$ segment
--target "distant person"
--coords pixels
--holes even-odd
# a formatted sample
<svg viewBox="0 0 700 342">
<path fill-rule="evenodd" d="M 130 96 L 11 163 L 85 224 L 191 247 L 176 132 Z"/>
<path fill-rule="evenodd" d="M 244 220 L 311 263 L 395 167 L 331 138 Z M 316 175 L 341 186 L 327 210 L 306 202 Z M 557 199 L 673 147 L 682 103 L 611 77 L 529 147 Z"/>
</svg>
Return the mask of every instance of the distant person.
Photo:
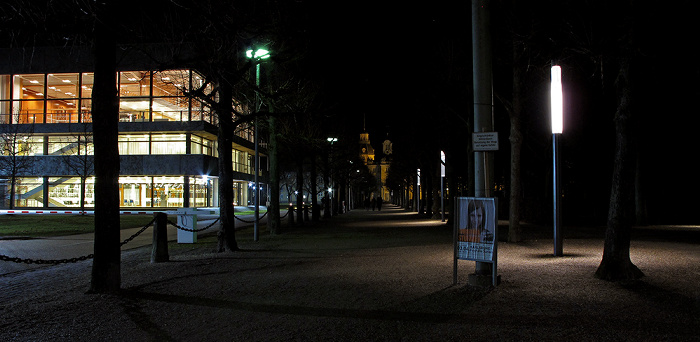
<svg viewBox="0 0 700 342">
<path fill-rule="evenodd" d="M 369 210 L 370 206 L 370 198 L 368 197 L 366 197 L 364 201 L 364 206 L 367 211 Z"/>
<path fill-rule="evenodd" d="M 376 206 L 376 198 L 373 197 L 371 200 L 371 205 L 372 211 L 374 211 Z"/>
<path fill-rule="evenodd" d="M 377 200 L 377 205 L 378 211 L 381 211 L 382 204 L 382 200 L 383 201 L 381 197 L 378 197 Z"/>
</svg>

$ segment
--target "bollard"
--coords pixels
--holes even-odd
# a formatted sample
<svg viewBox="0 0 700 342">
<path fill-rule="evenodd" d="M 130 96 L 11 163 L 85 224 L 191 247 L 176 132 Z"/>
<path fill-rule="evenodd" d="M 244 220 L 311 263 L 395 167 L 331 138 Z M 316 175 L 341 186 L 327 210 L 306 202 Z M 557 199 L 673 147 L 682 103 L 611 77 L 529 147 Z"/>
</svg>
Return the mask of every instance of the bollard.
<svg viewBox="0 0 700 342">
<path fill-rule="evenodd" d="M 304 208 L 304 220 L 305 222 L 309 222 L 310 221 L 309 218 L 309 207 L 305 205 Z"/>
<path fill-rule="evenodd" d="M 167 242 L 167 215 L 161 212 L 154 213 L 154 221 L 153 238 L 151 258 L 151 263 L 165 262 L 169 261 L 169 258 Z"/>
</svg>

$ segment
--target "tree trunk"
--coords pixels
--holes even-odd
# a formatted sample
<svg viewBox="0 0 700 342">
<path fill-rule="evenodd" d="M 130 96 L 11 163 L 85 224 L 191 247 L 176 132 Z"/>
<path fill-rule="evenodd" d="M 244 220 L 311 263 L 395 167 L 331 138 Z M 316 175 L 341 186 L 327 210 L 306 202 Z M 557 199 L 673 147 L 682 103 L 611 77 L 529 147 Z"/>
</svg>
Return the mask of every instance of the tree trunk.
<svg viewBox="0 0 700 342">
<path fill-rule="evenodd" d="M 118 94 L 116 86 L 116 42 L 112 32 L 110 2 L 106 2 L 103 6 L 98 4 L 97 17 L 95 23 L 94 51 L 95 67 L 92 103 L 95 173 L 95 220 L 94 253 L 90 292 L 113 292 L 120 290 L 120 248 L 119 187 L 118 183 L 120 166 L 118 146 Z"/>
<path fill-rule="evenodd" d="M 79 204 L 80 202 L 81 215 L 85 215 L 85 199 L 86 181 L 86 177 L 82 175 L 81 179 L 80 192 L 80 197 Z"/>
<path fill-rule="evenodd" d="M 277 118 L 273 115 L 268 118 L 270 134 L 268 148 L 269 146 L 270 170 L 269 174 L 270 200 L 270 208 L 268 208 L 268 224 L 271 235 L 275 235 L 280 234 L 281 223 L 280 214 L 280 186 L 279 157 L 278 159 L 279 147 L 277 137 Z M 273 111 L 271 107 L 269 111 Z"/>
<path fill-rule="evenodd" d="M 514 39 L 513 44 L 513 72 L 512 107 L 509 114 L 510 124 L 511 163 L 509 210 L 509 223 L 508 242 L 518 242 L 522 240 L 520 223 L 521 189 L 521 158 L 522 142 L 521 121 L 522 103 L 521 99 L 522 95 L 522 83 L 523 65 L 520 61 L 520 56 L 518 44 Z"/>
<path fill-rule="evenodd" d="M 595 274 L 597 278 L 613 281 L 638 279 L 645 274 L 630 261 L 630 251 L 631 229 L 634 218 L 634 196 L 635 166 L 632 136 L 632 114 L 633 84 L 630 78 L 630 60 L 623 60 L 616 83 L 618 91 L 619 104 L 615 116 L 615 130 L 616 146 L 610 203 L 603 255 L 602 260 Z"/>
<path fill-rule="evenodd" d="M 303 194 L 304 190 L 303 177 L 303 157 L 300 152 L 296 152 L 297 154 L 297 167 L 296 182 L 297 194 L 296 198 L 297 210 L 297 223 L 302 226 L 304 221 L 303 208 Z"/>
<path fill-rule="evenodd" d="M 14 209 L 15 195 L 16 184 L 17 178 L 14 172 L 15 171 L 13 171 L 10 177 L 10 195 L 9 200 L 10 202 L 8 208 L 10 209 Z"/>
<path fill-rule="evenodd" d="M 331 185 L 330 182 L 330 163 L 329 159 L 330 157 L 330 153 L 325 153 L 323 162 L 324 162 L 323 174 L 324 188 L 324 195 L 323 199 L 324 207 L 324 211 L 323 218 L 331 218 L 332 214 L 332 206 L 329 189 Z"/>
<path fill-rule="evenodd" d="M 219 157 L 219 190 L 220 220 L 221 224 L 218 234 L 218 252 L 235 251 L 239 250 L 236 239 L 235 232 L 235 227 L 233 185 L 232 137 L 235 128 L 233 124 L 232 117 L 233 110 L 232 105 L 233 93 L 230 85 L 226 79 L 219 79 L 220 96 L 217 113 L 219 119 L 218 138 L 217 136 Z"/>
<path fill-rule="evenodd" d="M 318 205 L 318 199 L 317 192 L 318 194 L 317 185 L 317 168 L 316 157 L 315 152 L 311 159 L 310 174 L 310 178 L 311 182 L 310 183 L 311 187 L 310 192 L 311 197 L 312 213 L 312 221 L 319 221 L 319 215 L 320 211 Z"/>
</svg>

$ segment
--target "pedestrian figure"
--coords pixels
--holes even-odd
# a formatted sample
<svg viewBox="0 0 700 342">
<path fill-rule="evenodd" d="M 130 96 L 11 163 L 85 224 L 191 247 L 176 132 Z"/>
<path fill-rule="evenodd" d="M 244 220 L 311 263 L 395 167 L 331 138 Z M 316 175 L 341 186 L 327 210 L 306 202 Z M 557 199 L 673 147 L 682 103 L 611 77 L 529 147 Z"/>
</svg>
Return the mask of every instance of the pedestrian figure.
<svg viewBox="0 0 700 342">
<path fill-rule="evenodd" d="M 372 211 L 374 211 L 376 206 L 376 200 L 377 199 L 373 198 L 372 197 L 371 202 Z"/>
<path fill-rule="evenodd" d="M 369 210 L 370 206 L 370 198 L 368 197 L 366 197 L 364 201 L 364 206 L 367 211 Z"/>
</svg>

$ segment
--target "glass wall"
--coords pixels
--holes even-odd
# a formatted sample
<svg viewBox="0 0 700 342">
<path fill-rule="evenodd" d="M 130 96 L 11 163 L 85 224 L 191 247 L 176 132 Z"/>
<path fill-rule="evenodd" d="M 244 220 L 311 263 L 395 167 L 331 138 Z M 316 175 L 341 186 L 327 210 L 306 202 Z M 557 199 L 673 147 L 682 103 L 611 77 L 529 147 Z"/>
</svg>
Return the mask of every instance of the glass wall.
<svg viewBox="0 0 700 342">
<path fill-rule="evenodd" d="M 211 200 L 212 196 L 212 179 L 208 177 L 204 176 L 204 177 L 189 177 L 190 195 L 190 202 L 189 200 L 190 207 L 209 207 L 213 205 Z"/>
<path fill-rule="evenodd" d="M 78 177 L 48 177 L 48 207 L 80 207 L 81 187 L 81 179 Z M 84 199 L 84 207 L 89 208 L 94 207 L 94 177 L 90 177 L 86 179 Z"/>
<path fill-rule="evenodd" d="M 0 123 L 66 123 L 91 122 L 91 100 L 94 77 L 94 73 L 57 73 L 45 74 L 0 75 Z M 201 75 L 188 69 L 160 71 L 123 71 L 118 73 L 119 103 L 119 120 L 123 122 L 166 121 L 206 121 L 215 124 L 215 119 L 210 110 L 203 102 L 192 100 L 185 95 L 193 87 L 207 94 L 211 93 L 212 88 Z"/>
<path fill-rule="evenodd" d="M 60 135 L 56 136 L 47 136 L 48 141 L 47 148 L 48 155 L 94 155 L 94 147 L 92 139 L 92 135 L 82 136 L 69 136 Z"/>
<path fill-rule="evenodd" d="M 182 176 L 120 176 L 119 185 L 120 207 L 125 208 L 175 208 L 182 207 L 185 203 L 185 189 L 189 189 L 189 207 L 210 207 L 218 205 L 218 180 L 212 177 L 204 176 L 190 176 L 186 178 Z M 16 184 L 15 207 L 20 208 L 39 208 L 43 207 L 56 208 L 80 208 L 81 188 L 81 177 L 19 177 Z M 247 181 L 238 181 L 233 184 L 234 196 L 234 205 L 247 205 L 251 197 Z M 84 207 L 90 209 L 94 208 L 94 191 L 95 177 L 87 177 L 83 197 Z M 6 184 L 7 191 L 11 185 Z M 45 201 L 45 191 L 47 195 Z"/>
<path fill-rule="evenodd" d="M 187 146 L 186 134 L 152 134 L 151 154 L 158 154 L 162 155 L 173 154 L 186 154 L 186 144 Z"/>
<path fill-rule="evenodd" d="M 43 207 L 44 191 L 44 186 L 43 177 L 19 177 L 16 179 L 15 190 L 15 207 Z M 8 191 L 10 186 L 8 183 Z"/>
<path fill-rule="evenodd" d="M 11 156 L 38 156 L 44 154 L 44 142 L 45 140 L 43 136 L 37 136 L 23 135 L 20 133 L 13 133 L 11 132 L 0 141 L 0 155 Z"/>
</svg>

